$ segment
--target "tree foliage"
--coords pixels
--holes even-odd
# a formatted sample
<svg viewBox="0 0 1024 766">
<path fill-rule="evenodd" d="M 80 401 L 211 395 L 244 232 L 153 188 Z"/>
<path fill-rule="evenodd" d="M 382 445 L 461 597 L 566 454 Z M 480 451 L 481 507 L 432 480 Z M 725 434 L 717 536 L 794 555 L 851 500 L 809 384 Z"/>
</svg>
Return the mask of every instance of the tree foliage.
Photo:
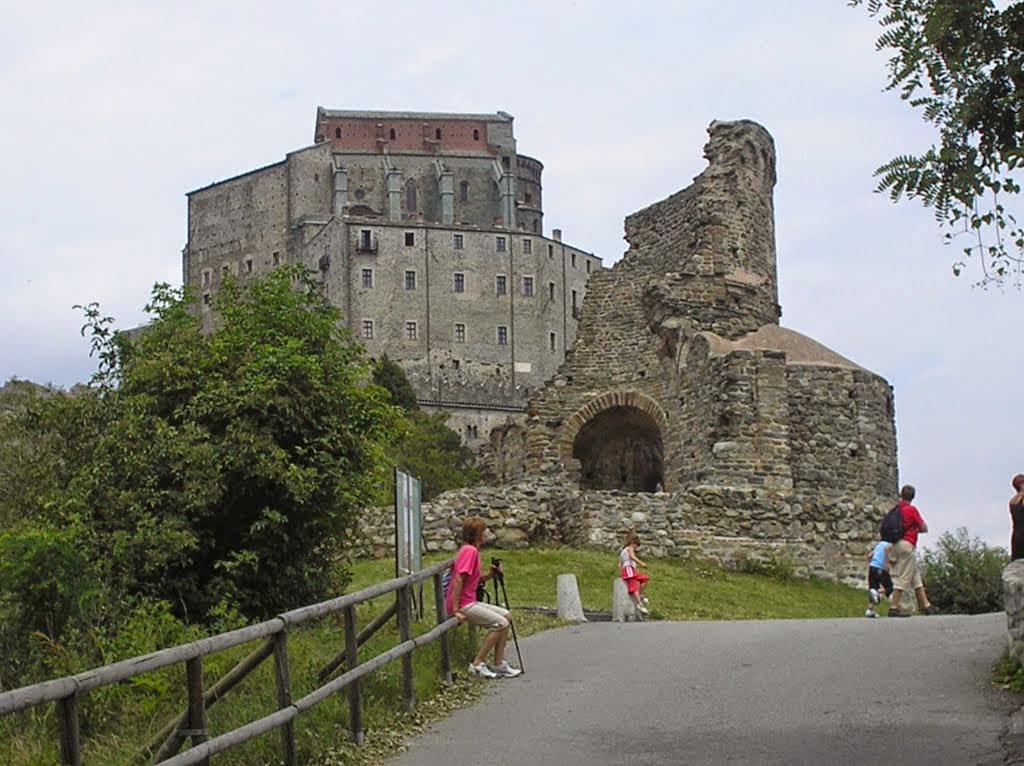
<svg viewBox="0 0 1024 766">
<path fill-rule="evenodd" d="M 1003 548 L 989 546 L 977 538 L 972 538 L 966 528 L 961 527 L 954 532 L 943 533 L 938 539 L 935 547 L 926 549 L 923 555 L 923 580 L 930 600 L 946 613 L 976 614 L 1002 611 L 1004 607 L 1002 588 L 1002 571 L 1010 559 Z"/>
<path fill-rule="evenodd" d="M 939 223 L 947 228 L 946 241 L 961 246 L 952 269 L 956 275 L 963 273 L 972 258 L 978 262 L 982 284 L 1012 275 L 1019 285 L 1024 253 L 1024 230 L 1009 206 L 1021 190 L 1016 174 L 1023 160 L 1024 124 L 1024 2 L 1011 2 L 1001 10 L 993 0 L 848 0 L 851 6 L 865 6 L 884 28 L 875 48 L 890 51 L 888 89 L 898 91 L 901 99 L 922 110 L 923 118 L 938 130 L 938 142 L 922 154 L 897 156 L 877 169 L 878 191 L 888 192 L 893 200 L 916 199 L 933 210 Z"/>
<path fill-rule="evenodd" d="M 47 482 L 0 496 L 0 621 L 18 630 L 36 630 L 56 640 L 69 626 L 96 620 L 87 602 L 90 593 L 102 592 L 101 602 L 131 610 L 145 603 L 167 603 L 179 617 L 198 622 L 229 613 L 260 617 L 323 597 L 338 581 L 337 556 L 386 471 L 383 446 L 392 440 L 400 418 L 386 391 L 372 383 L 362 348 L 341 329 L 339 314 L 306 271 L 290 267 L 241 285 L 228 280 L 216 298 L 214 326 L 204 331 L 201 313 L 190 295 L 158 284 L 147 309 L 154 320 L 141 333 L 116 333 L 95 304 L 85 306 L 85 333 L 100 364 L 91 384 L 73 393 L 38 397 L 0 421 L 0 458 L 31 448 L 52 477 Z"/>
<path fill-rule="evenodd" d="M 392 401 L 403 409 L 404 416 L 387 448 L 388 460 L 421 480 L 424 500 L 428 501 L 445 491 L 470 485 L 480 480 L 472 450 L 462 444 L 460 435 L 447 426 L 449 415 L 444 412 L 429 414 L 420 409 L 413 389 L 403 369 L 385 355 L 375 362 L 373 375 L 374 381 L 388 390 Z M 388 502 L 388 498 L 382 497 L 380 502 Z"/>
</svg>

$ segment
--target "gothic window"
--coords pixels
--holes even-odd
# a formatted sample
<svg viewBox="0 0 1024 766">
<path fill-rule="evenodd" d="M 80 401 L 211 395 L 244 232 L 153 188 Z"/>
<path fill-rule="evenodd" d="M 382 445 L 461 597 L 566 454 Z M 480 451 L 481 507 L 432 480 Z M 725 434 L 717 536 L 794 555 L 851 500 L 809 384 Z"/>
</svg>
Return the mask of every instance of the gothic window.
<svg viewBox="0 0 1024 766">
<path fill-rule="evenodd" d="M 473 139 L 475 140 L 479 140 L 480 134 L 479 130 L 474 128 L 473 133 Z"/>
<path fill-rule="evenodd" d="M 395 140 L 396 138 L 396 132 L 394 128 L 389 129 L 389 139 L 391 140 Z"/>
<path fill-rule="evenodd" d="M 465 180 L 460 183 L 460 202 L 464 202 L 468 201 L 469 185 Z"/>
<path fill-rule="evenodd" d="M 410 180 L 406 187 L 406 209 L 410 212 L 415 212 L 417 205 L 416 187 L 414 182 Z"/>
<path fill-rule="evenodd" d="M 441 140 L 442 136 L 442 132 L 440 128 L 435 129 L 435 139 L 437 140 Z"/>
<path fill-rule="evenodd" d="M 342 137 L 342 133 L 340 127 L 335 129 L 335 138 L 341 139 L 340 138 Z"/>
</svg>

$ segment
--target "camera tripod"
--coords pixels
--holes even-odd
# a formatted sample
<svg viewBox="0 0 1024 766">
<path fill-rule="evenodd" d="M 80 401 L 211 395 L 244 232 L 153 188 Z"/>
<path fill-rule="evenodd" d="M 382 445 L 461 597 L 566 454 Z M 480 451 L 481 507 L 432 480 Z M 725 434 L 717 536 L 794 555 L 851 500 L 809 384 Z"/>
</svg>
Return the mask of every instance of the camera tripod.
<svg viewBox="0 0 1024 766">
<path fill-rule="evenodd" d="M 504 573 L 500 569 L 501 559 L 492 559 L 492 569 L 494 588 L 494 603 L 500 605 L 499 594 L 499 584 L 504 602 L 504 608 L 511 611 L 505 585 Z M 514 621 L 510 620 L 511 631 L 520 669 L 525 673 L 525 668 L 523 664 L 517 636 Z"/>
</svg>

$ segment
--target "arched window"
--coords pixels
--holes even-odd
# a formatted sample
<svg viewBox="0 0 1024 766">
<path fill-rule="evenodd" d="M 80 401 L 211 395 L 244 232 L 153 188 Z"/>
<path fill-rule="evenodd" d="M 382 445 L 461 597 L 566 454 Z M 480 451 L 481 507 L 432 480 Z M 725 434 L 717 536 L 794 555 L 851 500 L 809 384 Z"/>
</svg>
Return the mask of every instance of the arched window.
<svg viewBox="0 0 1024 766">
<path fill-rule="evenodd" d="M 339 138 L 339 140 L 342 136 L 341 128 L 339 126 L 335 131 L 335 138 Z"/>
<path fill-rule="evenodd" d="M 389 129 L 389 136 L 390 140 L 395 140 L 396 138 L 396 132 L 394 128 Z"/>
<path fill-rule="evenodd" d="M 416 190 L 415 183 L 410 180 L 406 186 L 406 207 L 407 211 L 412 212 L 416 210 L 417 205 Z"/>
<path fill-rule="evenodd" d="M 435 129 L 435 139 L 437 140 L 441 140 L 442 136 L 442 132 L 440 128 Z"/>
<path fill-rule="evenodd" d="M 468 201 L 469 186 L 468 182 L 464 181 L 460 183 L 460 201 L 464 202 Z"/>
<path fill-rule="evenodd" d="M 474 129 L 473 132 L 473 139 L 475 140 L 479 140 L 480 134 L 478 129 Z"/>
</svg>

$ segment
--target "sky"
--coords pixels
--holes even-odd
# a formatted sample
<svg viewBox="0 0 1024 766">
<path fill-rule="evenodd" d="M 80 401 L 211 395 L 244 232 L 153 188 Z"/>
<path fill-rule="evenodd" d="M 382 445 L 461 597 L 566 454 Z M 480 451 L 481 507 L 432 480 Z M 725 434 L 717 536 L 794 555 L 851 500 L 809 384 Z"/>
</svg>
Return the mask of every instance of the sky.
<svg viewBox="0 0 1024 766">
<path fill-rule="evenodd" d="M 961 526 L 989 545 L 1008 546 L 1010 477 L 1024 468 L 1012 407 L 1020 405 L 1021 366 L 1011 343 L 1021 339 L 1023 295 L 1017 286 L 975 288 L 976 272 L 953 278 L 954 251 L 945 245 L 930 210 L 874 193 L 873 169 L 895 155 L 922 152 L 935 140 L 931 128 L 894 93 L 886 92 L 886 54 L 875 51 L 878 23 L 842 0 L 681 0 L 632 4 L 579 0 L 519 0 L 514 3 L 310 0 L 305 3 L 39 1 L 0 7 L 0 138 L 5 149 L 0 197 L 0 383 L 14 377 L 66 387 L 88 379 L 95 368 L 75 305 L 95 301 L 124 328 L 140 324 L 154 282 L 179 284 L 186 233 L 186 192 L 283 159 L 286 153 L 312 143 L 316 108 L 512 113 L 519 150 L 544 162 L 545 231 L 560 227 L 565 240 L 615 263 L 624 254 L 623 217 L 685 187 L 703 170 L 707 126 L 715 119 L 754 119 L 771 131 L 777 148 L 776 231 L 782 322 L 888 379 L 895 392 L 900 480 L 917 486 L 917 505 L 931 528 L 924 545 Z"/>
</svg>

